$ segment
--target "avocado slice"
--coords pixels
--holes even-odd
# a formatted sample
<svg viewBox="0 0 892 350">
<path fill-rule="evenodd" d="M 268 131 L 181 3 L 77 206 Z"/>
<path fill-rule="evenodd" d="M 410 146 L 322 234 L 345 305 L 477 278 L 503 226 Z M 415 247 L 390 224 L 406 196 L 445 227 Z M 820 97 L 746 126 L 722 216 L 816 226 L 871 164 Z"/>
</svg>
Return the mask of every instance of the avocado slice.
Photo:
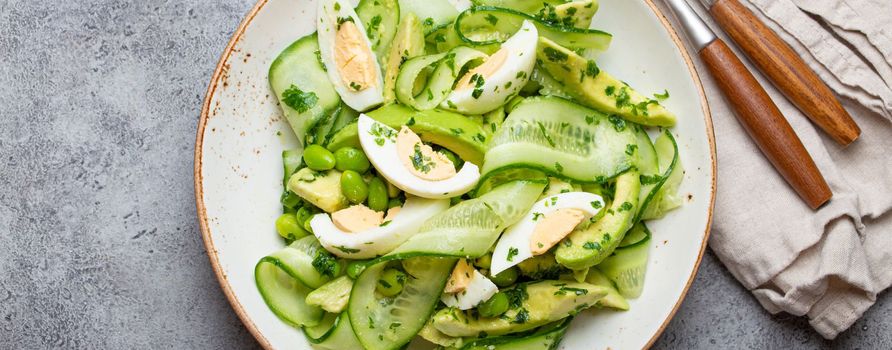
<svg viewBox="0 0 892 350">
<path fill-rule="evenodd" d="M 408 13 L 401 18 L 395 35 L 391 44 L 384 69 L 385 70 L 384 83 L 384 103 L 387 104 L 395 101 L 395 86 L 400 67 L 402 63 L 409 59 L 420 55 L 424 53 L 425 45 L 425 39 L 423 33 L 422 23 L 414 13 Z"/>
<path fill-rule="evenodd" d="M 313 204 L 326 212 L 331 213 L 347 207 L 348 203 L 347 199 L 341 191 L 340 182 L 341 172 L 335 170 L 321 171 L 317 171 L 307 168 L 303 168 L 291 176 L 288 182 L 287 189 Z"/>
<path fill-rule="evenodd" d="M 556 262 L 554 254 L 549 252 L 544 254 L 532 257 L 521 262 L 517 266 L 520 271 L 520 274 L 529 277 L 534 280 L 549 279 L 556 279 L 563 273 L 569 271 L 564 267 Z"/>
<path fill-rule="evenodd" d="M 340 313 L 346 308 L 352 288 L 353 282 L 349 277 L 345 275 L 331 281 L 314 290 L 307 295 L 305 300 L 308 305 L 314 305 L 319 306 L 323 309 L 331 313 Z"/>
<path fill-rule="evenodd" d="M 537 58 L 542 68 L 565 87 L 563 91 L 583 104 L 606 113 L 618 115 L 625 119 L 642 125 L 670 127 L 676 123 L 676 116 L 665 108 L 656 100 L 646 98 L 624 83 L 598 68 L 595 61 L 586 59 L 572 51 L 544 37 L 540 37 L 537 49 Z"/>
<path fill-rule="evenodd" d="M 617 177 L 613 202 L 602 217 L 586 228 L 578 228 L 570 233 L 558 246 L 555 255 L 557 262 L 571 269 L 577 270 L 596 265 L 608 257 L 621 242 L 626 231 L 632 226 L 632 222 L 637 210 L 639 199 L 640 184 L 639 171 L 630 170 Z"/>
<path fill-rule="evenodd" d="M 594 305 L 608 293 L 605 288 L 586 283 L 551 280 L 547 280 L 534 283 L 522 284 L 502 291 L 509 295 L 510 309 L 502 316 L 490 318 L 480 317 L 477 312 L 460 310 L 453 308 L 442 309 L 433 315 L 433 326 L 443 334 L 453 337 L 477 337 L 483 332 L 489 336 L 520 332 L 532 329 L 573 315 L 584 309 Z"/>
<path fill-rule="evenodd" d="M 469 161 L 479 166 L 483 164 L 484 144 L 487 138 L 482 124 L 460 114 L 437 109 L 417 111 L 407 106 L 395 104 L 391 104 L 367 113 L 368 116 L 393 128 L 399 129 L 402 125 L 406 125 L 414 132 L 418 134 L 423 141 L 439 145 L 455 153 L 465 161 Z M 327 148 L 332 151 L 348 146 L 360 148 L 356 124 L 352 122 L 333 136 Z"/>
<path fill-rule="evenodd" d="M 571 26 L 579 28 L 588 28 L 591 24 L 591 20 L 599 8 L 599 4 L 597 0 L 584 0 L 580 1 L 573 1 L 554 6 L 554 12 L 557 18 L 562 19 L 562 22 L 566 21 Z"/>
</svg>

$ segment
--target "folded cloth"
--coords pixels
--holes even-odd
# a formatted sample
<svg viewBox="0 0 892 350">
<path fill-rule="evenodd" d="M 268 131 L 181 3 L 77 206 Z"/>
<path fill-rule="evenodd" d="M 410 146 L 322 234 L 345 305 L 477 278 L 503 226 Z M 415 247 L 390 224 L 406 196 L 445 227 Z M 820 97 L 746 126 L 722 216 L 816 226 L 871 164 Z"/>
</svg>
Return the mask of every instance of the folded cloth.
<svg viewBox="0 0 892 350">
<path fill-rule="evenodd" d="M 832 200 L 816 211 L 812 211 L 781 178 L 736 120 L 711 76 L 701 74 L 714 121 L 718 158 L 718 183 L 713 226 L 709 245 L 729 270 L 758 300 L 771 313 L 785 312 L 800 316 L 807 315 L 812 326 L 825 338 L 832 339 L 852 325 L 876 300 L 876 295 L 892 284 L 892 154 L 892 29 L 885 17 L 892 12 L 892 4 L 884 0 L 740 0 L 758 17 L 785 40 L 840 97 L 843 104 L 863 130 L 861 137 L 848 147 L 841 147 L 816 127 L 760 74 L 739 50 L 735 50 L 765 88 L 786 117 L 818 165 L 834 194 Z M 699 1 L 689 0 L 690 4 L 723 40 L 734 48 L 734 44 L 713 21 Z M 696 54 L 692 54 L 699 72 L 707 72 Z M 656 2 L 664 13 L 669 13 L 662 2 Z"/>
</svg>

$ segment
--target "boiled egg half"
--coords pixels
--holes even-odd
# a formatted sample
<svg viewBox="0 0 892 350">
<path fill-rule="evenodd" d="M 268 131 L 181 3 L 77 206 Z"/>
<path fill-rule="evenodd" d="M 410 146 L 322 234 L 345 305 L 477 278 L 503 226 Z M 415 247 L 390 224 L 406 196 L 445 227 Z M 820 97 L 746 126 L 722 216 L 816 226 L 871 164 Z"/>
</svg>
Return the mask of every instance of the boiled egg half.
<svg viewBox="0 0 892 350">
<path fill-rule="evenodd" d="M 469 192 L 476 184 L 481 176 L 478 165 L 466 161 L 460 170 L 456 171 L 452 162 L 444 155 L 435 151 L 429 146 L 423 143 L 418 135 L 413 132 L 406 126 L 396 130 L 361 113 L 358 120 L 358 133 L 361 146 L 378 173 L 389 182 L 407 193 L 424 198 L 450 198 Z"/>
<path fill-rule="evenodd" d="M 498 287 L 490 280 L 478 271 L 465 259 L 461 259 L 456 265 L 444 290 L 444 294 L 441 297 L 441 301 L 449 307 L 455 307 L 462 310 L 467 310 L 475 307 L 481 303 L 489 299 L 498 292 Z"/>
<path fill-rule="evenodd" d="M 309 221 L 314 234 L 325 249 L 339 257 L 355 259 L 365 259 L 387 254 L 416 233 L 418 229 L 427 219 L 449 208 L 450 203 L 448 199 L 430 199 L 408 196 L 404 205 L 400 207 L 391 208 L 386 215 L 368 208 L 362 205 L 355 205 L 330 214 L 322 213 L 314 215 Z"/>
<path fill-rule="evenodd" d="M 495 109 L 504 104 L 519 92 L 529 79 L 535 64 L 538 35 L 537 28 L 529 21 L 525 20 L 519 30 L 511 37 L 502 44 L 499 50 L 490 56 L 480 65 L 472 69 L 459 79 L 454 89 L 441 104 L 441 108 L 448 109 L 467 114 L 482 114 Z"/>
<path fill-rule="evenodd" d="M 325 66 L 330 80 L 343 101 L 352 108 L 358 111 L 364 111 L 383 103 L 383 80 L 381 70 L 378 64 L 376 55 L 372 49 L 364 27 L 349 1 L 343 0 L 321 0 L 318 5 L 317 20 L 318 41 L 321 59 Z"/>
<path fill-rule="evenodd" d="M 533 256 L 543 254 L 574 230 L 577 225 L 598 214 L 604 206 L 604 202 L 601 196 L 585 192 L 568 192 L 549 196 L 535 203 L 528 213 L 516 224 L 507 228 L 499 240 L 493 252 L 491 266 L 491 274 L 495 275 Z"/>
</svg>

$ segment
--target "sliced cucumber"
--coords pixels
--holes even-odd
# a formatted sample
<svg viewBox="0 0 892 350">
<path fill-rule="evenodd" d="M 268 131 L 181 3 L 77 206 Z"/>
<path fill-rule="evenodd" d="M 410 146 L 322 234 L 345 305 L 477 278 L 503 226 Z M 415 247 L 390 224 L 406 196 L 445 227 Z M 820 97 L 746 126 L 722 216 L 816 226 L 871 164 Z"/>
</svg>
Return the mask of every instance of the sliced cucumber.
<svg viewBox="0 0 892 350">
<path fill-rule="evenodd" d="M 311 289 L 306 286 L 295 276 L 294 271 L 287 263 L 281 261 L 275 257 L 269 256 L 261 259 L 255 267 L 255 282 L 260 293 L 265 302 L 272 312 L 285 322 L 296 327 L 306 326 L 310 327 L 318 325 L 323 316 L 323 309 L 306 304 L 305 299 Z"/>
<path fill-rule="evenodd" d="M 637 243 L 621 248 L 615 250 L 614 254 L 603 261 L 598 267 L 609 279 L 615 283 L 618 290 L 625 298 L 636 298 L 641 295 L 643 289 L 651 237 L 650 233 L 646 226 L 641 221 L 635 226 L 641 226 L 640 230 L 646 233 L 646 237 Z"/>
<path fill-rule="evenodd" d="M 636 166 L 640 172 L 641 188 L 639 195 L 639 209 L 636 215 L 636 220 L 644 212 L 659 189 L 663 181 L 664 177 L 660 172 L 656 152 L 647 131 L 641 125 L 634 125 L 635 132 L 637 139 L 637 144 L 636 151 L 638 156 L 638 160 Z"/>
<path fill-rule="evenodd" d="M 320 144 L 324 146 L 330 143 L 331 140 L 337 132 L 354 121 L 358 118 L 359 113 L 348 106 L 344 103 L 341 103 L 334 113 L 332 113 L 331 117 L 323 119 L 318 125 L 317 123 L 316 132 L 315 143 Z"/>
<path fill-rule="evenodd" d="M 530 14 L 537 14 L 545 5 L 556 6 L 566 3 L 566 0 L 473 0 L 474 4 L 478 6 L 488 6 L 506 8 Z"/>
<path fill-rule="evenodd" d="M 604 287 L 608 294 L 597 302 L 596 306 L 612 308 L 620 310 L 628 310 L 629 306 L 628 302 L 618 291 L 615 284 L 597 268 L 592 268 L 588 270 L 588 274 L 585 279 L 585 282 L 599 286 Z"/>
<path fill-rule="evenodd" d="M 531 350 L 556 349 L 566 332 L 573 317 L 569 317 L 565 319 L 542 327 L 531 334 L 519 336 L 506 336 L 486 338 L 470 342 L 461 348 L 461 350 Z"/>
<path fill-rule="evenodd" d="M 485 183 L 487 178 L 507 169 L 524 168 L 539 170 L 560 178 L 584 183 L 605 182 L 632 167 L 635 159 L 625 151 L 637 142 L 631 128 L 612 123 L 606 115 L 558 97 L 528 97 L 513 109 L 499 130 L 489 142 L 481 177 L 481 183 Z"/>
<path fill-rule="evenodd" d="M 420 136 L 423 141 L 439 145 L 453 152 L 464 160 L 478 165 L 483 163 L 485 132 L 482 125 L 461 114 L 437 109 L 422 111 L 416 111 L 409 107 L 403 105 L 391 104 L 367 113 L 368 116 L 393 128 L 399 129 L 403 125 L 407 125 Z M 330 150 L 334 151 L 341 147 L 350 146 L 360 148 L 356 124 L 354 123 L 345 127 L 335 134 L 327 147 Z"/>
<path fill-rule="evenodd" d="M 343 312 L 339 314 L 329 314 L 323 319 L 323 323 L 332 315 L 334 316 L 332 323 L 326 332 L 316 337 L 311 336 L 309 328 L 304 329 L 305 333 L 308 337 L 314 349 L 335 350 L 358 349 L 362 349 L 362 346 L 357 339 L 352 328 L 348 312 Z"/>
<path fill-rule="evenodd" d="M 485 53 L 463 46 L 459 46 L 446 53 L 416 57 L 409 60 L 402 65 L 396 83 L 396 97 L 401 103 L 412 107 L 418 110 L 426 110 L 435 108 L 452 92 L 453 84 L 466 65 L 472 62 L 479 61 L 487 57 Z M 436 66 L 424 87 L 416 97 L 415 93 L 415 86 L 420 75 L 426 67 Z"/>
<path fill-rule="evenodd" d="M 398 28 L 386 59 L 386 64 L 382 67 L 385 72 L 384 81 L 384 90 L 385 104 L 391 104 L 395 99 L 395 91 L 396 83 L 400 70 L 402 64 L 408 60 L 418 56 L 424 54 L 425 46 L 421 20 L 412 13 L 408 13 L 401 17 Z"/>
<path fill-rule="evenodd" d="M 378 299 L 375 295 L 375 289 L 379 279 L 387 264 L 383 263 L 368 267 L 355 282 L 348 307 L 352 327 L 359 341 L 366 350 L 385 350 L 398 349 L 412 340 L 427 322 L 437 303 L 456 259 L 423 257 L 410 259 L 422 259 L 413 263 L 427 265 L 422 268 L 415 269 L 406 282 L 401 293 L 394 297 Z"/>
<path fill-rule="evenodd" d="M 317 55 L 319 50 L 317 37 L 315 33 L 298 40 L 285 49 L 272 63 L 269 70 L 269 79 L 271 87 L 289 124 L 300 142 L 305 144 L 314 143 L 315 133 L 307 133 L 312 129 L 323 119 L 330 115 L 339 104 L 341 100 L 330 81 L 324 67 Z M 301 102 L 291 107 L 288 102 L 293 99 Z"/>
<path fill-rule="evenodd" d="M 423 224 L 418 233 L 386 256 L 379 259 L 387 260 L 396 259 L 406 256 L 447 256 L 475 258 L 486 254 L 504 229 L 520 220 L 534 203 L 545 187 L 545 182 L 515 181 L 500 186 L 477 198 L 464 201 L 433 217 Z"/>
<path fill-rule="evenodd" d="M 455 30 L 460 40 L 471 46 L 481 46 L 499 44 L 520 28 L 523 21 L 528 20 L 536 25 L 539 35 L 558 43 L 563 46 L 576 50 L 584 51 L 587 56 L 592 57 L 607 49 L 612 39 L 612 35 L 600 30 L 577 28 L 547 21 L 541 17 L 508 8 L 489 6 L 477 6 L 462 12 L 455 20 Z M 473 34 L 481 31 L 502 33 L 495 37 L 488 35 L 478 39 Z"/>
<path fill-rule="evenodd" d="M 664 174 L 658 187 L 656 187 L 649 204 L 645 209 L 643 213 L 639 215 L 642 219 L 655 219 L 663 217 L 667 212 L 681 205 L 682 201 L 677 192 L 684 173 L 679 154 L 678 147 L 673 135 L 667 130 L 658 137 L 655 143 L 655 147 L 660 166 L 660 171 Z"/>
<path fill-rule="evenodd" d="M 333 256 L 325 250 L 314 236 L 310 235 L 297 240 L 292 243 L 288 246 L 268 256 L 278 261 L 282 268 L 295 278 L 308 287 L 314 289 L 321 286 L 333 278 L 337 275 L 339 268 Z M 323 268 L 322 263 L 326 264 L 328 269 Z"/>
<path fill-rule="evenodd" d="M 292 175 L 301 167 L 302 163 L 302 149 L 291 149 L 289 150 L 284 150 L 282 153 L 284 176 L 283 182 L 283 186 L 287 186 L 288 181 Z"/>
<path fill-rule="evenodd" d="M 334 330 L 337 324 L 339 314 L 335 313 L 326 312 L 318 324 L 314 326 L 303 327 L 302 330 L 311 343 L 317 343 L 325 340 Z"/>
<path fill-rule="evenodd" d="M 649 237 L 649 233 L 645 229 L 644 225 L 636 223 L 624 236 L 617 248 L 621 248 L 633 245 L 642 241 Z"/>
<path fill-rule="evenodd" d="M 640 181 L 639 172 L 631 170 L 617 177 L 614 199 L 604 216 L 586 228 L 578 228 L 569 234 L 558 246 L 555 255 L 557 261 L 568 268 L 576 270 L 597 265 L 610 255 L 623 239 L 626 232 L 632 225 L 632 220 L 637 210 Z"/>
<path fill-rule="evenodd" d="M 450 23 L 459 15 L 459 11 L 447 0 L 398 0 L 402 13 L 413 13 L 423 22 L 425 33 L 428 33 L 436 28 Z"/>
<path fill-rule="evenodd" d="M 361 0 L 355 10 L 358 16 L 365 27 L 366 33 L 372 48 L 381 63 L 386 62 L 386 54 L 388 53 L 391 42 L 395 36 L 400 18 L 400 7 L 397 0 Z"/>
</svg>

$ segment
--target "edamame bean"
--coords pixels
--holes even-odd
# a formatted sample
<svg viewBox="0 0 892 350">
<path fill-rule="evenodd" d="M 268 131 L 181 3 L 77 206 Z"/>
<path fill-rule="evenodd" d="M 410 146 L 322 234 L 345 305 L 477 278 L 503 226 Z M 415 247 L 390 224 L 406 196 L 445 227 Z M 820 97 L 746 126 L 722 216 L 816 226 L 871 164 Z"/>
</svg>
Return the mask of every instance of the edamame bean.
<svg viewBox="0 0 892 350">
<path fill-rule="evenodd" d="M 407 280 L 407 275 L 402 271 L 395 269 L 386 269 L 382 274 L 376 286 L 376 290 L 383 295 L 387 297 L 391 297 L 400 293 Z"/>
<path fill-rule="evenodd" d="M 336 168 L 341 171 L 352 170 L 361 174 L 366 172 L 370 167 L 370 163 L 366 155 L 359 149 L 352 147 L 343 147 L 335 151 L 334 155 L 336 162 Z"/>
<path fill-rule="evenodd" d="M 485 269 L 489 269 L 491 265 L 492 258 L 492 254 L 487 254 L 478 258 L 474 261 L 474 265 L 480 268 Z"/>
<path fill-rule="evenodd" d="M 503 314 L 508 310 L 509 306 L 509 301 L 507 295 L 503 292 L 499 292 L 494 294 L 490 299 L 480 304 L 477 308 L 480 315 L 484 317 L 495 317 L 499 316 Z"/>
<path fill-rule="evenodd" d="M 512 267 L 490 277 L 490 280 L 495 284 L 500 287 L 504 287 L 512 285 L 517 279 L 518 275 L 517 269 L 514 267 Z"/>
<path fill-rule="evenodd" d="M 386 186 L 383 180 L 378 177 L 373 177 L 368 184 L 368 197 L 367 202 L 370 209 L 377 211 L 383 211 L 387 210 L 388 202 L 389 200 Z"/>
<path fill-rule="evenodd" d="M 334 154 L 320 145 L 310 145 L 304 150 L 303 159 L 307 166 L 311 169 L 319 171 L 328 170 L 334 168 L 336 164 L 336 160 Z"/>
<path fill-rule="evenodd" d="M 368 187 L 362 177 L 358 172 L 351 170 L 347 170 L 342 173 L 340 180 L 340 184 L 342 192 L 349 201 L 354 204 L 358 204 L 364 202 L 368 195 Z"/>
<path fill-rule="evenodd" d="M 296 240 L 309 234 L 301 226 L 294 214 L 286 213 L 279 216 L 276 221 L 275 224 L 276 229 L 281 237 L 291 240 Z"/>
</svg>

